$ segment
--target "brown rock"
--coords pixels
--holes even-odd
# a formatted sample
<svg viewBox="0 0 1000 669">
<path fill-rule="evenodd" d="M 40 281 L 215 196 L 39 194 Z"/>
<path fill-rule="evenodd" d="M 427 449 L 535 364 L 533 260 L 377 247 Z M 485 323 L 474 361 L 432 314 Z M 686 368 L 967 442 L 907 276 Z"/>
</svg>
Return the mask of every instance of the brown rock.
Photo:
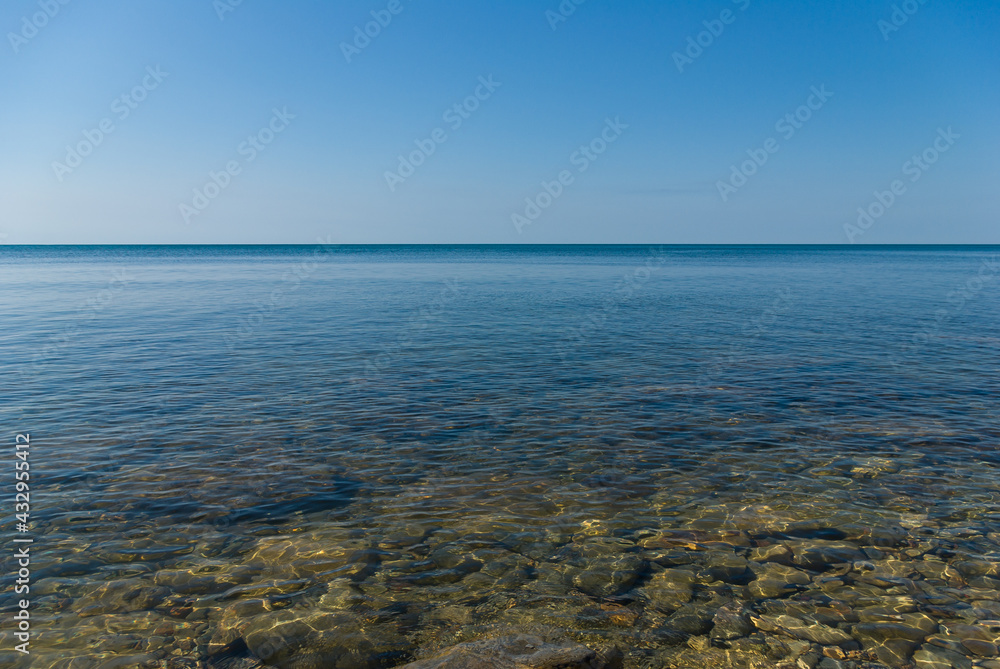
<svg viewBox="0 0 1000 669">
<path fill-rule="evenodd" d="M 960 637 L 962 639 L 977 639 L 985 641 L 992 641 L 992 638 L 987 631 L 977 626 L 964 624 L 952 623 L 945 625 L 950 634 Z"/>
<path fill-rule="evenodd" d="M 972 638 L 962 640 L 961 644 L 969 651 L 981 657 L 993 658 L 998 656 L 998 646 L 994 643 Z"/>
<path fill-rule="evenodd" d="M 872 649 L 880 662 L 890 667 L 895 669 L 909 666 L 909 662 L 917 645 L 916 643 L 905 639 L 895 638 L 893 639 L 888 639 Z"/>
<path fill-rule="evenodd" d="M 856 637 L 876 643 L 883 642 L 890 639 L 905 639 L 915 642 L 923 641 L 927 633 L 915 627 L 897 623 L 860 623 L 853 628 L 853 632 Z"/>
<path fill-rule="evenodd" d="M 846 653 L 840 648 L 836 646 L 827 646 L 822 649 L 823 655 L 832 659 L 838 660 L 842 660 L 846 659 Z"/>
<path fill-rule="evenodd" d="M 604 669 L 608 666 L 595 651 L 574 642 L 548 643 L 537 637 L 524 634 L 473 641 L 456 645 L 431 658 L 407 664 L 400 669 Z"/>
<path fill-rule="evenodd" d="M 972 669 L 972 664 L 969 658 L 945 649 L 929 645 L 924 645 L 921 649 L 915 652 L 913 658 L 914 662 L 919 669 Z"/>
<path fill-rule="evenodd" d="M 753 548 L 750 553 L 749 559 L 753 561 L 762 563 L 769 562 L 775 562 L 785 564 L 791 564 L 793 556 L 792 550 L 782 544 L 773 544 L 768 546 Z"/>
</svg>

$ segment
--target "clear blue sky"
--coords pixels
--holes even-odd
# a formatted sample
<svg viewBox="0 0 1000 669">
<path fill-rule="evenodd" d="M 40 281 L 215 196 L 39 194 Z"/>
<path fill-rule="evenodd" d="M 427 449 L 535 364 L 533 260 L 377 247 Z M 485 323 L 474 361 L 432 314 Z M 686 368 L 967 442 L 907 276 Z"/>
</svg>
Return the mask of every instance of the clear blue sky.
<svg viewBox="0 0 1000 669">
<path fill-rule="evenodd" d="M 559 0 L 491 2 L 355 0 L 307 2 L 181 0 L 161 1 L 6 0 L 0 9 L 0 82 L 0 234 L 6 243 L 309 243 L 321 238 L 343 243 L 846 243 L 845 227 L 898 179 L 903 187 L 885 212 L 854 238 L 857 243 L 1000 243 L 1000 116 L 1000 3 L 984 0 L 912 0 L 893 26 L 893 1 L 716 0 L 671 2 L 587 0 L 558 23 Z M 718 185 L 754 151 L 759 157 L 769 137 L 777 151 L 724 202 Z M 389 187 L 386 174 L 440 127 L 446 137 L 411 175 Z M 812 86 L 832 93 L 790 137 L 775 122 L 810 101 Z M 400 11 L 347 61 L 343 46 L 390 4 Z M 538 199 L 544 180 L 561 193 L 535 218 L 518 227 L 511 214 L 533 214 L 524 198 Z M 950 127 L 953 135 L 933 165 L 904 166 Z M 209 201 L 194 196 L 231 162 L 239 172 Z M 701 34 L 705 47 L 678 70 L 677 58 L 707 23 L 721 35 Z M 456 129 L 457 112 L 444 113 L 478 91 L 483 98 Z M 613 140 L 593 161 L 574 152 L 602 135 Z M 102 123 L 113 130 L 77 162 L 66 146 L 87 148 Z M 262 131 L 263 151 L 242 143 Z M 479 83 L 480 77 L 500 83 L 492 92 Z M 295 118 L 272 120 L 274 108 Z M 568 185 L 553 185 L 564 170 Z M 629 126 L 610 128 L 606 118 Z"/>
</svg>

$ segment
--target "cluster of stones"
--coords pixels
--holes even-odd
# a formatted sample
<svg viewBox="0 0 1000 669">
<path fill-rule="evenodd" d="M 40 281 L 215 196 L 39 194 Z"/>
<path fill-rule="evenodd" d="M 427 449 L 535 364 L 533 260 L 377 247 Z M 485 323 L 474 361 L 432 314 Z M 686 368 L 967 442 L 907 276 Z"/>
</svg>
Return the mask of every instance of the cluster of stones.
<svg viewBox="0 0 1000 669">
<path fill-rule="evenodd" d="M 615 533 L 598 523 L 571 534 L 502 530 L 470 532 L 435 527 L 418 533 L 374 536 L 338 527 L 283 535 L 277 526 L 236 546 L 208 538 L 193 552 L 171 556 L 116 549 L 116 553 L 62 560 L 43 568 L 34 587 L 35 625 L 47 633 L 35 650 L 32 666 L 59 669 L 130 667 L 232 669 L 263 667 L 290 669 L 486 666 L 546 667 L 552 657 L 562 657 L 560 667 L 763 667 L 787 669 L 974 669 L 1000 669 L 1000 535 L 982 527 L 866 530 L 846 537 L 836 530 L 801 526 L 763 534 L 739 530 L 656 529 Z M 115 575 L 94 588 L 94 559 Z M 536 634 L 541 654 L 530 653 L 524 632 Z M 174 561 L 171 568 L 152 568 L 152 559 Z"/>
</svg>

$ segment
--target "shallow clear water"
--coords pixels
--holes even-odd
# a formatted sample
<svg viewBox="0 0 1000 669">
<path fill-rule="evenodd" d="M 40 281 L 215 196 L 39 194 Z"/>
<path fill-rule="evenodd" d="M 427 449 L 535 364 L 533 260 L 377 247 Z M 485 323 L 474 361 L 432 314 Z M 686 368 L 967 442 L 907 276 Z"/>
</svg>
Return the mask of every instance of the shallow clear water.
<svg viewBox="0 0 1000 669">
<path fill-rule="evenodd" d="M 986 645 L 1000 637 L 1000 456 L 997 452 L 1000 354 L 1000 247 L 667 247 L 0 247 L 0 283 L 4 291 L 2 420 L 9 434 L 31 432 L 32 656 L 18 657 L 6 625 L 3 651 L 15 667 L 220 666 L 222 648 L 282 667 L 392 667 L 444 646 L 509 629 L 560 631 L 592 647 L 618 645 L 627 667 L 777 665 L 835 646 L 855 661 L 897 666 L 942 650 L 988 663 L 992 646 L 961 647 L 963 624 L 982 631 Z M 746 606 L 753 630 L 722 639 L 719 612 Z M 891 623 L 924 630 L 901 645 L 864 626 Z M 11 586 L 0 595 L 5 621 L 17 610 Z M 16 572 L 7 542 L 4 573 Z"/>
</svg>

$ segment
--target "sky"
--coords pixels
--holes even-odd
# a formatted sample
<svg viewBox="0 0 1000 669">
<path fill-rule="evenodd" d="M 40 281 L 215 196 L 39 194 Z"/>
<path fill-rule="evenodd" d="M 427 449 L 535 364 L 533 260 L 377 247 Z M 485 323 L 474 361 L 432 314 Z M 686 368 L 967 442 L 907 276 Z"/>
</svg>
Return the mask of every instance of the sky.
<svg viewBox="0 0 1000 669">
<path fill-rule="evenodd" d="M 0 242 L 10 244 L 277 243 L 1000 243 L 1000 124 L 1000 4 L 992 0 L 855 1 L 727 0 L 698 1 L 529 0 L 341 0 L 337 2 L 240 0 L 6 0 L 0 7 Z"/>
</svg>

